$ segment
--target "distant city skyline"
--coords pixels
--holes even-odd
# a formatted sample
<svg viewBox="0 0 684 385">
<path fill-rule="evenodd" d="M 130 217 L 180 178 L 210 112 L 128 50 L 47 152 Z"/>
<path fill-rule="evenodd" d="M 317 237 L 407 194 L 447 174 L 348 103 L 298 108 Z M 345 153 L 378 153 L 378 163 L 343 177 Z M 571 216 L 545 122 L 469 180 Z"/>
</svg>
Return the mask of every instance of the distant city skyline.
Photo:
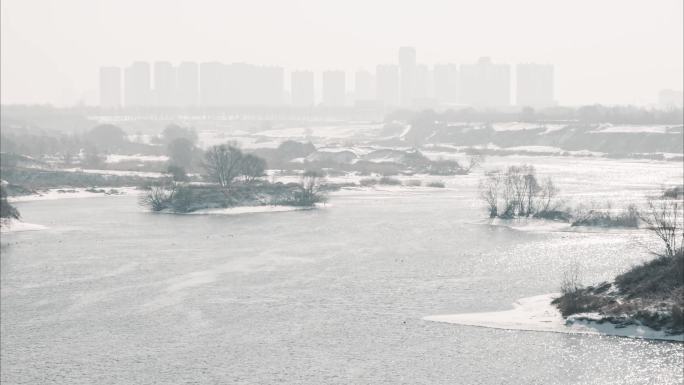
<svg viewBox="0 0 684 385">
<path fill-rule="evenodd" d="M 481 57 L 474 63 L 450 63 L 429 65 L 419 62 L 416 47 L 398 47 L 397 63 L 377 65 L 374 73 L 365 69 L 359 69 L 352 73 L 342 70 L 327 70 L 319 72 L 308 70 L 288 70 L 278 66 L 265 66 L 248 63 L 183 62 L 176 65 L 166 61 L 145 62 L 137 61 L 122 69 L 114 66 L 100 67 L 99 106 L 107 108 L 126 107 L 186 107 L 255 106 L 338 107 L 359 105 L 385 107 L 422 108 L 438 108 L 464 106 L 494 108 L 514 106 L 539 108 L 556 105 L 554 90 L 554 68 L 552 64 L 523 63 L 512 66 L 506 63 L 493 63 L 490 57 Z M 513 78 L 516 84 L 514 93 Z"/>
<path fill-rule="evenodd" d="M 350 82 L 359 68 L 374 73 L 378 63 L 395 63 L 399 46 L 414 46 L 419 52 L 418 64 L 475 63 L 481 56 L 491 56 L 493 63 L 554 63 L 555 97 L 561 105 L 602 104 L 650 104 L 658 102 L 660 91 L 665 89 L 682 90 L 684 41 L 682 32 L 683 6 L 681 0 L 622 0 L 550 2 L 540 0 L 456 2 L 445 0 L 395 2 L 389 8 L 385 2 L 294 0 L 290 2 L 259 0 L 247 2 L 197 0 L 149 1 L 61 0 L 2 1 L 1 88 L 1 103 L 51 103 L 55 105 L 99 104 L 97 68 L 103 64 L 123 68 L 135 61 L 167 61 L 176 64 L 185 61 L 234 63 L 239 61 L 267 66 L 281 66 L 289 70 L 307 69 L 319 74 L 328 69 L 344 70 Z M 416 66 L 416 77 L 424 75 L 424 68 Z M 515 77 L 516 69 L 511 67 L 511 76 Z M 422 28 L 412 28 L 419 21 Z"/>
</svg>

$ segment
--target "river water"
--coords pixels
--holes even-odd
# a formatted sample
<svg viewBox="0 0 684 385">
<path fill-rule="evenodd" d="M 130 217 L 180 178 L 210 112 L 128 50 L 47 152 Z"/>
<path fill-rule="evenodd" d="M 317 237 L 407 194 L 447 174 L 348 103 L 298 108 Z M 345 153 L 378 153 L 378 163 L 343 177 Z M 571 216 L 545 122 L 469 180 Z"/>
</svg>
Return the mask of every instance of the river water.
<svg viewBox="0 0 684 385">
<path fill-rule="evenodd" d="M 232 215 L 173 215 L 145 213 L 132 196 L 37 201 L 16 204 L 27 222 L 45 225 L 48 230 L 3 234 L 1 266 L 1 379 L 3 384 L 274 384 L 681 384 L 684 344 L 613 337 L 488 329 L 423 321 L 422 317 L 435 314 L 506 310 L 515 299 L 557 291 L 563 270 L 576 261 L 582 265 L 585 284 L 608 279 L 632 265 L 648 258 L 654 240 L 642 231 L 523 231 L 488 224 L 476 195 L 477 175 L 448 178 L 446 189 L 396 188 L 345 190 L 332 195 L 328 207 L 309 211 Z M 660 188 L 653 183 L 681 183 L 681 165 L 662 162 L 625 162 L 564 159 L 537 161 L 540 172 L 556 176 L 571 201 L 599 189 L 598 197 L 631 200 Z"/>
</svg>

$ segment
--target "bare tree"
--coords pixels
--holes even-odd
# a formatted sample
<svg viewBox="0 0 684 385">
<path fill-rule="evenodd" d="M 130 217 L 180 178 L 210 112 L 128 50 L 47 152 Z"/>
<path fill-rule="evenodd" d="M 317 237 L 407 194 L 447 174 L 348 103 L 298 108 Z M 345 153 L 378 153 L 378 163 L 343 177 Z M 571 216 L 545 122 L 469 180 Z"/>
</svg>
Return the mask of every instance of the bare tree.
<svg viewBox="0 0 684 385">
<path fill-rule="evenodd" d="M 506 213 L 510 216 L 524 215 L 525 193 L 526 186 L 525 188 L 524 167 L 526 166 L 509 166 L 506 172 L 506 176 L 505 180 L 506 184 L 506 204 L 507 208 Z"/>
<path fill-rule="evenodd" d="M 261 158 L 251 154 L 247 154 L 243 156 L 241 164 L 241 173 L 246 183 L 252 183 L 258 178 L 264 175 L 264 172 L 266 168 L 266 164 L 265 160 Z"/>
<path fill-rule="evenodd" d="M 524 215 L 529 216 L 534 212 L 535 208 L 536 198 L 540 190 L 540 187 L 535 176 L 533 172 L 524 175 L 524 185 L 525 189 L 524 191 L 526 198 L 526 204 L 524 208 Z"/>
<path fill-rule="evenodd" d="M 484 161 L 484 155 L 480 154 L 475 154 L 468 157 L 467 162 L 464 168 L 466 171 L 468 173 L 475 168 L 479 167 Z"/>
<path fill-rule="evenodd" d="M 88 168 L 98 168 L 102 167 L 106 159 L 106 156 L 101 154 L 96 146 L 92 144 L 88 144 L 84 149 L 83 154 L 82 165 Z"/>
<path fill-rule="evenodd" d="M 498 170 L 484 174 L 485 178 L 479 184 L 480 197 L 487 203 L 491 217 L 511 218 L 519 216 L 530 216 L 550 209 L 554 198 L 558 192 L 551 179 L 547 178 L 540 184 L 536 177 L 534 167 L 529 165 L 509 166 L 504 172 Z"/>
<path fill-rule="evenodd" d="M 682 226 L 682 210 L 683 208 L 678 200 L 673 200 L 668 199 L 659 201 L 649 200 L 647 211 L 640 216 L 641 220 L 647 224 L 649 229 L 653 231 L 663 242 L 665 246 L 665 255 L 668 257 L 674 257 L 684 243 L 684 230 Z"/>
<path fill-rule="evenodd" d="M 167 146 L 167 154 L 169 158 L 169 164 L 185 168 L 190 168 L 193 164 L 193 157 L 195 153 L 195 148 L 193 142 L 188 139 L 183 137 L 173 139 Z"/>
<path fill-rule="evenodd" d="M 520 166 L 512 166 L 507 169 L 507 180 L 511 190 L 512 196 L 514 198 L 515 214 L 521 216 L 528 216 L 532 213 L 533 207 L 533 199 L 537 194 L 539 190 L 539 186 L 536 179 L 534 166 L 529 165 L 524 165 Z"/>
<path fill-rule="evenodd" d="M 479 186 L 479 191 L 481 198 L 485 201 L 488 206 L 491 219 L 498 215 L 498 211 L 499 193 L 503 180 L 501 172 L 498 170 L 486 173 L 485 179 L 481 180 Z"/>
<path fill-rule="evenodd" d="M 220 145 L 211 147 L 205 154 L 205 160 L 203 164 L 209 179 L 217 183 L 224 188 L 229 188 L 235 178 L 242 174 L 241 165 L 244 156 L 239 148 L 232 144 Z"/>
<path fill-rule="evenodd" d="M 558 193 L 558 189 L 557 188 L 550 177 L 546 177 L 542 182 L 540 186 L 539 193 L 538 204 L 537 204 L 539 212 L 545 212 L 553 209 L 552 202 Z"/>
</svg>

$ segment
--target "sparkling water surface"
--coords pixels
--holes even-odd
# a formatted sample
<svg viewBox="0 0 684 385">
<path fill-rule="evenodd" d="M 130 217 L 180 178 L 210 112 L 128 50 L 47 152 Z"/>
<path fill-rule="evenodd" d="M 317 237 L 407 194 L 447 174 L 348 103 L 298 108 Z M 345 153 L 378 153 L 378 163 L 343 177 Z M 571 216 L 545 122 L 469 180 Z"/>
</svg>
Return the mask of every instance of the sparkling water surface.
<svg viewBox="0 0 684 385">
<path fill-rule="evenodd" d="M 446 189 L 396 188 L 345 190 L 332 195 L 328 206 L 319 210 L 227 216 L 151 214 L 138 207 L 136 197 L 106 197 L 17 203 L 25 221 L 49 226 L 47 230 L 2 235 L 1 279 L 1 379 L 3 384 L 205 384 L 221 383 L 272 384 L 681 384 L 684 344 L 611 337 L 501 330 L 428 322 L 421 317 L 436 314 L 505 310 L 518 298 L 557 291 L 563 270 L 576 260 L 581 264 L 586 284 L 608 279 L 648 256 L 655 240 L 643 231 L 523 231 L 488 224 L 476 193 L 477 175 L 448 178 Z M 598 189 L 600 197 L 631 202 L 658 189 L 661 183 L 682 183 L 681 164 L 551 158 L 536 165 L 540 173 L 555 176 L 567 199 L 573 200 Z M 488 165 L 503 164 L 505 160 L 492 158 Z"/>
</svg>

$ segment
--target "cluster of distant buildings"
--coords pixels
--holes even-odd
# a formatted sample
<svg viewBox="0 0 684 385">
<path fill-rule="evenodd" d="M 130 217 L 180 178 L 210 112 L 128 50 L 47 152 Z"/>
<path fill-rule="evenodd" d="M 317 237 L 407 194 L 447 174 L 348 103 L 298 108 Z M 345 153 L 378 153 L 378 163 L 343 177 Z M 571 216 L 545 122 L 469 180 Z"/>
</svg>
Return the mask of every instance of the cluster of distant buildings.
<svg viewBox="0 0 684 385">
<path fill-rule="evenodd" d="M 397 64 L 378 65 L 374 72 L 363 70 L 356 71 L 352 82 L 345 71 L 323 71 L 318 79 L 313 71 L 298 70 L 287 73 L 283 68 L 239 63 L 226 64 L 217 62 L 183 62 L 176 66 L 168 62 L 155 62 L 152 67 L 148 62 L 135 62 L 122 70 L 118 67 L 100 67 L 100 105 L 105 108 L 132 107 L 218 107 L 235 106 L 268 107 L 287 106 L 304 107 L 323 106 L 327 107 L 366 106 L 418 108 L 465 105 L 476 107 L 504 107 L 513 105 L 536 107 L 554 106 L 554 66 L 542 64 L 518 64 L 515 69 L 515 101 L 513 101 L 511 68 L 508 64 L 494 63 L 488 58 L 481 58 L 474 64 L 438 64 L 431 68 L 417 62 L 416 51 L 413 47 L 399 48 Z"/>
<path fill-rule="evenodd" d="M 658 105 L 662 108 L 668 109 L 675 108 L 682 108 L 684 105 L 684 92 L 670 89 L 664 89 L 659 92 L 658 97 Z"/>
</svg>

